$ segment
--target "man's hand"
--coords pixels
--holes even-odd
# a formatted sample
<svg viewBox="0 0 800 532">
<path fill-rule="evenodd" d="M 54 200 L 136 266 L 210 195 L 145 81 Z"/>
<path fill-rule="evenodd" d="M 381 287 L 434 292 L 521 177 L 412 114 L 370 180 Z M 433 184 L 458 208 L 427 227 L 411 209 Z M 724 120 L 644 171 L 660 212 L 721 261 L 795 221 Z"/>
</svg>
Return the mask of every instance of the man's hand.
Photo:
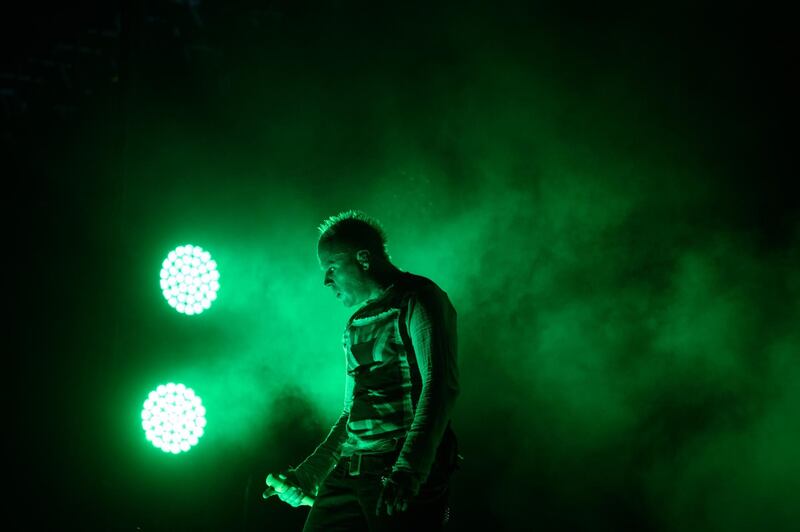
<svg viewBox="0 0 800 532">
<path fill-rule="evenodd" d="M 390 516 L 394 514 L 407 511 L 410 499 L 418 492 L 416 483 L 410 473 L 402 471 L 394 471 L 389 477 L 384 478 L 382 482 L 383 486 L 377 502 L 376 511 L 376 515 L 380 516 L 384 513 Z"/>
<path fill-rule="evenodd" d="M 298 507 L 302 505 L 313 505 L 313 500 L 303 490 L 300 486 L 299 480 L 292 470 L 287 470 L 277 474 L 276 479 L 280 481 L 276 485 L 275 481 L 271 481 L 269 476 L 267 482 L 269 487 L 264 496 L 265 498 L 270 495 L 277 494 L 282 501 L 293 507 Z"/>
<path fill-rule="evenodd" d="M 278 493 L 279 499 L 293 507 L 297 507 L 301 506 L 304 496 L 304 492 L 298 487 L 292 486 L 284 491 Z M 277 477 L 290 483 L 285 474 L 279 473 Z"/>
</svg>

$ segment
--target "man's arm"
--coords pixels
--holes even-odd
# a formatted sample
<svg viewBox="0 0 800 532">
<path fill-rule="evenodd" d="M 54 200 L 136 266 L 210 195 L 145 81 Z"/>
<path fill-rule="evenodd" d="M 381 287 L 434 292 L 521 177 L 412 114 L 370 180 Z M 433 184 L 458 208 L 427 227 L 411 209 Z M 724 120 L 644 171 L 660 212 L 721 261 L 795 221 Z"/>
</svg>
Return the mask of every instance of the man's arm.
<svg viewBox="0 0 800 532">
<path fill-rule="evenodd" d="M 450 418 L 454 404 L 459 392 L 459 376 L 457 362 L 457 319 L 456 312 L 445 293 L 436 287 L 421 289 L 410 301 L 406 320 L 408 332 L 412 343 L 420 373 L 422 386 L 414 417 L 393 472 L 401 472 L 410 479 L 412 493 L 417 493 L 420 485 L 426 481 L 435 458 L 437 449 Z"/>
</svg>

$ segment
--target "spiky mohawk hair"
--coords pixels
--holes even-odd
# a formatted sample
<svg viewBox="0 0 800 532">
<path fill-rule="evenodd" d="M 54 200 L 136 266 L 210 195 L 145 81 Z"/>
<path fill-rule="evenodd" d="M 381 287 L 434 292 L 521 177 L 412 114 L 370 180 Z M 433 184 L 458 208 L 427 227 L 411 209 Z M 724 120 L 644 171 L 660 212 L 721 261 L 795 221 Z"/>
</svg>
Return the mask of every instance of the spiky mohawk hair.
<svg viewBox="0 0 800 532">
<path fill-rule="evenodd" d="M 333 240 L 349 245 L 357 249 L 366 249 L 379 256 L 388 259 L 387 243 L 388 239 L 380 222 L 376 219 L 359 210 L 347 210 L 326 219 L 318 227 L 320 235 L 319 244 Z"/>
</svg>

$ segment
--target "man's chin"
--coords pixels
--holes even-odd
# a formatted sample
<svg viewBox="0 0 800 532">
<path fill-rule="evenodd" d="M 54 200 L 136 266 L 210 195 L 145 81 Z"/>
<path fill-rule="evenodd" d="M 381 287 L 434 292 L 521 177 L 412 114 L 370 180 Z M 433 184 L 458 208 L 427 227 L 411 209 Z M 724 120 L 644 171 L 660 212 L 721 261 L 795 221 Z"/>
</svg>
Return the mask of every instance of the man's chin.
<svg viewBox="0 0 800 532">
<path fill-rule="evenodd" d="M 356 305 L 356 301 L 352 298 L 340 292 L 335 296 L 346 308 L 352 307 Z"/>
</svg>

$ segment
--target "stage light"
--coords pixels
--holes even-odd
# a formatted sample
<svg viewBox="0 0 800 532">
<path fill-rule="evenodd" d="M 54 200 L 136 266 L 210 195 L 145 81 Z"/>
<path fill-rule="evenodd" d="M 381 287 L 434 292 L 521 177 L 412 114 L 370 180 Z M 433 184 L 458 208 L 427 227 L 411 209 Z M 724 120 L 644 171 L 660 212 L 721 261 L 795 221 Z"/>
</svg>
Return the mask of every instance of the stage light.
<svg viewBox="0 0 800 532">
<path fill-rule="evenodd" d="M 177 454 L 188 451 L 197 443 L 204 433 L 204 429 L 206 425 L 205 410 L 200 397 L 191 389 L 182 384 L 169 383 L 160 385 L 153 391 L 149 393 L 148 397 L 144 402 L 141 414 L 143 428 L 147 439 L 156 447 L 167 453 Z"/>
<path fill-rule="evenodd" d="M 179 312 L 188 315 L 197 315 L 210 308 L 217 297 L 217 292 L 220 287 L 219 280 L 220 276 L 216 262 L 211 257 L 210 253 L 201 247 L 188 244 L 179 247 L 169 253 L 162 263 L 162 268 L 160 274 L 160 284 L 163 294 L 169 305 Z"/>
</svg>

